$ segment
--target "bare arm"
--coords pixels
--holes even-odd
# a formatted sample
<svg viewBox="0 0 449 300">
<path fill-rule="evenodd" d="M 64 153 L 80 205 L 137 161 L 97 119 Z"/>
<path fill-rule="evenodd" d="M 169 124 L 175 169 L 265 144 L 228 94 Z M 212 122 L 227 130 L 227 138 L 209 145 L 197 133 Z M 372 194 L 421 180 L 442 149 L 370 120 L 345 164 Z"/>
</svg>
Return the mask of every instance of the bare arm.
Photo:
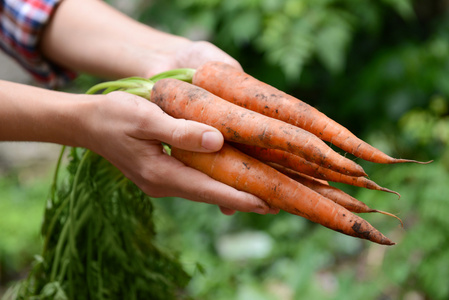
<svg viewBox="0 0 449 300">
<path fill-rule="evenodd" d="M 240 67 L 238 62 L 218 48 L 208 42 L 193 42 L 188 39 L 159 31 L 140 23 L 117 11 L 100 0 L 65 0 L 60 5 L 53 19 L 44 33 L 41 46 L 42 52 L 52 60 L 66 67 L 110 78 L 118 78 L 132 76 L 139 76 L 148 77 L 160 72 L 175 68 L 195 68 L 209 60 L 219 60 Z"/>
<path fill-rule="evenodd" d="M 157 106 L 142 98 L 124 93 L 112 93 L 108 95 L 75 95 L 0 81 L 0 140 L 27 141 L 41 141 L 88 148 L 105 157 L 145 192 L 153 197 L 176 196 L 196 201 L 219 205 L 223 213 L 232 214 L 235 210 L 262 213 L 277 213 L 269 208 L 265 202 L 252 195 L 238 191 L 186 166 L 162 152 L 161 141 L 184 149 L 207 152 L 220 150 L 223 142 L 221 134 L 213 128 L 196 122 L 175 119 L 163 113 Z M 53 18 L 44 31 L 40 46 L 43 54 L 55 62 L 71 69 L 86 72 L 107 78 L 118 78 L 132 76 L 149 76 L 169 69 L 185 67 L 195 68 L 207 60 L 220 60 L 241 67 L 236 61 L 218 48 L 207 42 L 195 42 L 155 30 L 131 19 L 98 0 L 64 0 L 57 9 Z"/>
<path fill-rule="evenodd" d="M 98 153 L 110 161 L 145 192 L 154 197 L 178 196 L 195 201 L 219 205 L 224 213 L 232 213 L 236 210 L 247 212 L 268 213 L 269 209 L 266 203 L 254 196 L 239 191 L 220 183 L 197 171 L 187 167 L 175 159 L 163 153 L 160 145 L 161 141 L 189 150 L 206 152 L 218 150 L 223 142 L 221 134 L 211 127 L 195 122 L 174 119 L 162 112 L 157 106 L 142 98 L 124 93 L 113 93 L 106 95 L 77 95 L 38 88 L 0 80 L 0 141 L 35 141 L 48 142 L 88 148 Z"/>
</svg>

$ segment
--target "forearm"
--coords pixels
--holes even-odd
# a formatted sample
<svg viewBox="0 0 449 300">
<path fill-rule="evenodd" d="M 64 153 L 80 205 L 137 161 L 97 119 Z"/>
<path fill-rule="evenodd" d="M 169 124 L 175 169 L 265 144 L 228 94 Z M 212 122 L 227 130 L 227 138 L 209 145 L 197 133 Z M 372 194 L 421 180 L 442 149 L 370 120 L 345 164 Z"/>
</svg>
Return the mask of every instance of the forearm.
<svg viewBox="0 0 449 300">
<path fill-rule="evenodd" d="M 81 71 L 108 78 L 118 78 L 132 76 L 148 76 L 161 71 L 167 68 L 166 62 L 169 57 L 174 57 L 175 53 L 191 42 L 183 38 L 158 31 L 142 24 L 117 11 L 100 0 L 66 0 L 61 3 L 44 32 L 41 43 L 41 51 L 49 59 L 59 64 L 74 70 Z M 176 62 L 172 62 L 174 67 Z"/>
<path fill-rule="evenodd" d="M 0 80 L 0 141 L 36 141 L 63 144 L 73 146 L 79 146 L 83 144 L 82 139 L 85 134 L 84 124 L 82 119 L 84 114 L 88 114 L 92 105 L 91 96 L 81 95 L 76 95 L 48 90 Z"/>
</svg>

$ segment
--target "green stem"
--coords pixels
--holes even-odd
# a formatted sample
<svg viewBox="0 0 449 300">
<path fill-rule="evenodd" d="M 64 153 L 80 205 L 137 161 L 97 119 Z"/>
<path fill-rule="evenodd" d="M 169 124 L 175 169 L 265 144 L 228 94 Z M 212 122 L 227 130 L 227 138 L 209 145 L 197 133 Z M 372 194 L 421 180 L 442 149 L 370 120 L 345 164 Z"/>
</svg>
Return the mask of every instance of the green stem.
<svg viewBox="0 0 449 300">
<path fill-rule="evenodd" d="M 136 87 L 136 83 L 135 82 L 131 82 L 120 80 L 116 80 L 118 81 L 112 81 L 100 83 L 90 88 L 86 93 L 87 94 L 94 94 L 101 90 L 108 89 L 114 89 L 114 90 L 130 88 L 134 88 Z"/>
<path fill-rule="evenodd" d="M 58 178 L 63 157 L 66 147 L 67 146 L 63 146 L 58 158 L 56 166 L 53 177 L 53 180 L 51 188 L 50 197 L 47 204 L 47 210 L 49 205 L 50 205 L 52 206 L 56 204 L 54 202 L 56 198 L 56 193 L 58 182 Z M 65 206 L 64 202 L 57 210 L 50 223 L 46 231 L 46 236 L 43 248 L 42 256 L 45 252 L 46 253 L 49 241 L 52 236 L 52 234 L 55 224 L 58 219 L 58 217 L 63 210 Z"/>
<path fill-rule="evenodd" d="M 79 206 L 83 204 L 77 197 L 78 189 L 78 185 L 80 180 L 81 174 L 82 169 L 85 167 L 87 160 L 91 157 L 92 153 L 91 151 L 86 151 L 83 156 L 81 160 L 75 175 L 71 192 L 70 196 L 69 211 L 69 220 L 71 224 L 70 228 L 69 243 L 70 247 L 73 251 L 72 255 L 73 254 L 76 258 L 77 254 L 75 247 L 76 244 L 75 239 L 75 223 L 76 219 L 75 208 L 75 203 Z"/>
<path fill-rule="evenodd" d="M 69 221 L 67 221 L 64 225 L 58 238 L 58 240 L 55 251 L 55 255 L 52 264 L 52 269 L 50 274 L 50 278 L 49 282 L 51 282 L 55 281 L 56 274 L 58 269 L 58 267 L 60 264 L 60 259 L 62 251 L 62 248 L 65 241 L 65 236 L 69 226 Z"/>
<path fill-rule="evenodd" d="M 195 69 L 187 68 L 182 68 L 180 69 L 175 69 L 160 73 L 151 77 L 150 78 L 151 81 L 155 82 L 162 79 L 169 78 L 173 78 L 191 83 L 194 75 L 196 71 Z"/>
<path fill-rule="evenodd" d="M 62 146 L 62 148 L 58 158 L 55 170 L 53 177 L 53 182 L 51 188 L 51 199 L 55 199 L 55 193 L 57 188 L 58 178 L 58 177 L 60 170 L 62 160 L 66 147 L 67 146 Z"/>
<path fill-rule="evenodd" d="M 151 89 L 149 89 L 140 87 L 138 88 L 126 89 L 125 92 L 139 96 L 144 98 L 148 100 L 150 100 L 151 96 Z"/>
</svg>

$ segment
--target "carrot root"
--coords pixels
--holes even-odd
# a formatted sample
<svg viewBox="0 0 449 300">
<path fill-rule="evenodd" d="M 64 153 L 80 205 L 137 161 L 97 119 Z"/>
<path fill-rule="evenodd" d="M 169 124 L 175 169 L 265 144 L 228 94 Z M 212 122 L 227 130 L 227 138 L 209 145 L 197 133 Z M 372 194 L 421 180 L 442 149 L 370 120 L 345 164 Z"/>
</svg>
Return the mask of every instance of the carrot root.
<svg viewBox="0 0 449 300">
<path fill-rule="evenodd" d="M 389 189 L 387 188 L 381 187 L 380 186 L 378 190 L 390 193 L 396 194 L 398 197 L 399 200 L 401 197 L 400 193 L 397 192 Z"/>
<path fill-rule="evenodd" d="M 397 160 L 387 155 L 378 149 L 360 139 L 343 126 L 308 104 L 268 84 L 263 82 L 244 72 L 228 64 L 221 62 L 210 61 L 204 64 L 197 69 L 192 79 L 192 83 L 205 89 L 220 97 L 238 105 L 260 113 L 283 121 L 302 128 L 307 131 L 312 133 L 321 139 L 329 142 L 349 153 L 368 161 L 379 163 L 393 163 L 406 162 L 409 160 Z"/>
<path fill-rule="evenodd" d="M 393 159 L 389 162 L 388 162 L 389 164 L 406 163 L 410 163 L 425 164 L 429 164 L 433 162 L 433 160 L 428 161 L 424 162 L 415 160 L 408 159 L 404 159 L 392 158 Z"/>
<path fill-rule="evenodd" d="M 199 122 L 215 127 L 224 135 L 224 140 L 270 148 L 276 148 L 302 156 L 318 164 L 337 171 L 355 176 L 367 176 L 362 167 L 355 162 L 337 153 L 323 141 L 309 132 L 300 128 L 280 120 L 272 118 L 234 104 L 215 95 L 200 87 L 176 79 L 166 78 L 157 81 L 153 87 L 150 100 L 157 105 L 168 114 L 176 118 L 182 118 Z"/>
<path fill-rule="evenodd" d="M 404 226 L 403 221 L 397 216 L 391 213 L 375 209 L 374 208 L 371 212 L 384 214 L 385 215 L 393 217 L 397 219 L 401 224 L 402 229 Z"/>
<path fill-rule="evenodd" d="M 387 192 L 395 194 L 400 198 L 401 196 L 398 192 L 382 187 L 373 181 L 363 176 L 350 176 L 322 167 L 299 156 L 277 149 L 269 149 L 246 145 L 232 143 L 233 146 L 248 155 L 267 163 L 273 163 L 303 174 L 319 179 L 329 181 L 337 182 L 360 187 Z"/>
<path fill-rule="evenodd" d="M 271 206 L 302 217 L 336 231 L 352 236 L 369 240 L 384 245 L 391 245 L 395 244 L 365 220 L 338 204 L 299 183 L 269 166 L 237 150 L 225 143 L 220 151 L 213 153 L 201 153 L 172 148 L 171 154 L 183 163 L 204 173 L 214 179 L 242 191 L 250 193 L 265 201 Z"/>
</svg>

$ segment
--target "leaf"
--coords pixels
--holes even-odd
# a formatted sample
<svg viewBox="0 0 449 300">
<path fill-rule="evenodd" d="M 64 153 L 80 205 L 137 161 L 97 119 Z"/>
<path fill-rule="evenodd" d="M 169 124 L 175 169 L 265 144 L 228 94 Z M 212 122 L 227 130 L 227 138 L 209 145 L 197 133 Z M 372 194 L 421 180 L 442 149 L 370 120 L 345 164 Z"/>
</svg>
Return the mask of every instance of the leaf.
<svg viewBox="0 0 449 300">
<path fill-rule="evenodd" d="M 383 0 L 383 2 L 391 6 L 400 14 L 402 18 L 408 20 L 415 16 L 412 4 L 413 3 L 409 0 Z"/>
<path fill-rule="evenodd" d="M 41 294 L 42 300 L 46 299 L 50 300 L 67 300 L 69 299 L 62 288 L 59 282 L 48 282 L 43 288 Z"/>
<path fill-rule="evenodd" d="M 229 23 L 230 25 L 230 33 L 234 38 L 235 42 L 239 44 L 246 43 L 250 41 L 257 36 L 259 32 L 261 21 L 261 17 L 260 13 L 256 10 L 244 10 L 240 12 L 233 16 L 233 20 Z"/>
<path fill-rule="evenodd" d="M 336 73 L 340 73 L 343 69 L 345 65 L 346 50 L 351 40 L 352 34 L 352 29 L 348 21 L 336 14 L 330 14 L 325 20 L 321 27 L 317 29 L 317 33 L 314 40 L 316 47 L 315 47 L 318 57 L 329 71 Z"/>
</svg>

